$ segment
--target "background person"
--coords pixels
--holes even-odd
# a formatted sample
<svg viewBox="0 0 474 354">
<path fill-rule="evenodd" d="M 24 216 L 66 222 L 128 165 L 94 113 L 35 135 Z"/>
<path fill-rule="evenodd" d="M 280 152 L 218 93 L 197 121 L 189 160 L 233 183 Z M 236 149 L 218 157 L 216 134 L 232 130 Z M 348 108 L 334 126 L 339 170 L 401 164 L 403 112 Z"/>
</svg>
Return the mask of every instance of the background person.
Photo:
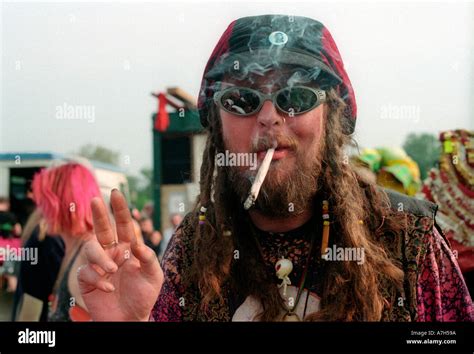
<svg viewBox="0 0 474 354">
<path fill-rule="evenodd" d="M 31 215 L 25 226 L 22 236 L 23 247 L 27 249 L 37 249 L 38 258 L 34 264 L 27 260 L 21 262 L 19 281 L 13 309 L 13 321 L 38 321 L 45 322 L 48 318 L 49 303 L 64 255 L 65 251 L 64 243 L 59 235 L 51 235 L 47 234 L 47 225 L 45 220 L 39 211 L 35 210 Z"/>
<path fill-rule="evenodd" d="M 168 228 L 163 232 L 163 239 L 160 246 L 160 251 L 159 256 L 160 260 L 162 258 L 173 235 L 178 227 L 181 223 L 183 219 L 182 215 L 178 213 L 175 213 L 170 216 L 170 220 L 171 226 Z"/>
<path fill-rule="evenodd" d="M 22 228 L 15 214 L 10 211 L 10 200 L 6 197 L 0 197 L 0 246 L 10 252 L 16 252 L 21 245 L 20 238 Z M 6 259 L 0 259 L 0 286 L 2 283 L 2 276 L 6 281 L 6 291 L 10 293 L 16 292 L 20 262 L 9 260 L 7 256 Z"/>
<path fill-rule="evenodd" d="M 149 247 L 154 250 L 154 252 L 158 255 L 162 246 L 161 241 L 162 243 L 162 237 L 160 232 L 155 230 L 152 219 L 149 217 L 143 216 L 140 220 L 139 224 L 140 226 L 141 233 L 144 243 Z"/>
<path fill-rule="evenodd" d="M 34 178 L 32 187 L 36 204 L 47 225 L 47 233 L 60 235 L 65 247 L 64 255 L 55 284 L 51 301 L 49 320 L 54 321 L 88 320 L 87 309 L 80 293 L 76 275 L 78 267 L 85 261 L 83 248 L 85 241 L 94 237 L 92 215 L 90 204 L 93 198 L 101 196 L 97 182 L 91 172 L 85 167 L 77 163 L 69 163 L 40 171 Z"/>
</svg>

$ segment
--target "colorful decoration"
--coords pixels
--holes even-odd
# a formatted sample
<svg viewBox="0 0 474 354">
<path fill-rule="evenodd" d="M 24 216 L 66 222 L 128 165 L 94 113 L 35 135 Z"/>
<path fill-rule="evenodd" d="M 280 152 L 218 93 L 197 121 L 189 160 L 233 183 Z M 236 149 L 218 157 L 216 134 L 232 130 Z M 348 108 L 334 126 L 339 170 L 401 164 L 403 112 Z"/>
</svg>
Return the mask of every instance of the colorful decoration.
<svg viewBox="0 0 474 354">
<path fill-rule="evenodd" d="M 365 148 L 359 156 L 355 157 L 355 162 L 370 170 L 375 176 L 377 184 L 411 196 L 415 195 L 421 186 L 420 171 L 417 163 L 410 158 L 402 148 L 381 148 L 373 149 Z"/>
<path fill-rule="evenodd" d="M 443 147 L 439 162 L 439 168 L 432 169 L 424 183 L 419 197 L 430 200 L 438 205 L 437 222 L 448 238 L 463 273 L 474 271 L 474 132 L 465 130 L 444 131 L 439 136 Z"/>
<path fill-rule="evenodd" d="M 199 216 L 199 225 L 204 225 L 206 220 L 206 216 L 205 214 L 207 210 L 207 208 L 203 206 L 201 206 Z"/>
</svg>

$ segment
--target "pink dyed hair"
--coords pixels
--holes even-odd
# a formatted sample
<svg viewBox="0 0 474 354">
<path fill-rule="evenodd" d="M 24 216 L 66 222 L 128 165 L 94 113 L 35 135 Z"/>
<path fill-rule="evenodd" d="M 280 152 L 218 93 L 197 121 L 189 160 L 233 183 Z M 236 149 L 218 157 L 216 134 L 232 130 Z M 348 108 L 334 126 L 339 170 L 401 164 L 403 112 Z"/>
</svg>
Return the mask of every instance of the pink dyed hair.
<svg viewBox="0 0 474 354">
<path fill-rule="evenodd" d="M 60 166 L 42 170 L 35 174 L 32 185 L 34 199 L 39 209 L 45 218 L 49 228 L 49 232 L 57 234 L 64 234 L 72 236 L 79 236 L 85 233 L 93 230 L 92 214 L 90 205 L 92 198 L 101 196 L 97 182 L 91 172 L 85 167 L 77 163 L 69 163 Z"/>
</svg>

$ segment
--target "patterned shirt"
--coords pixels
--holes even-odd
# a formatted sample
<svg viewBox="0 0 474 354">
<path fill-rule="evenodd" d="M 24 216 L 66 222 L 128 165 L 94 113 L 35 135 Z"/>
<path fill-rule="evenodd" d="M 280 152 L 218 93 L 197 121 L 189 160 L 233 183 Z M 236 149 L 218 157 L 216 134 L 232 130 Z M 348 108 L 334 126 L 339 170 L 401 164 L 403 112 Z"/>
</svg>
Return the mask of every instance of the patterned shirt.
<svg viewBox="0 0 474 354">
<path fill-rule="evenodd" d="M 474 321 L 474 311 L 471 298 L 456 260 L 446 240 L 435 227 L 431 227 L 429 232 L 424 233 L 420 238 L 424 243 L 422 247 L 425 251 L 416 272 L 416 305 L 415 314 L 400 320 L 423 321 Z M 189 308 L 184 311 L 190 291 L 198 291 L 194 288 L 186 288 L 183 283 L 181 277 L 186 268 L 191 266 L 186 255 L 192 247 L 192 235 L 187 235 L 180 226 L 171 240 L 167 251 L 162 262 L 162 266 L 165 277 L 165 281 L 151 315 L 151 320 L 176 322 L 186 320 L 197 320 L 193 313 L 198 311 L 196 306 L 189 317 Z M 269 271 L 274 273 L 274 265 L 281 256 L 291 260 L 294 267 L 290 276 L 291 284 L 298 286 L 305 264 L 310 245 L 306 224 L 295 230 L 284 234 L 260 232 L 258 236 L 261 247 L 263 259 Z M 318 308 L 325 261 L 320 257 L 314 257 L 312 270 L 309 274 L 309 284 L 299 302 L 308 304 L 306 296 L 312 300 L 313 310 Z M 229 300 L 228 312 L 230 316 L 220 317 L 216 316 L 213 320 L 232 320 L 238 309 L 246 315 L 251 308 L 242 309 L 242 304 L 245 299 L 239 298 L 236 304 Z M 425 218 L 421 224 L 426 232 L 428 228 Z M 246 299 L 245 304 L 251 307 L 256 305 Z M 317 241 L 315 244 L 316 252 L 321 252 Z M 200 294 L 193 294 L 198 299 Z M 406 247 L 411 247 L 408 241 Z"/>
</svg>

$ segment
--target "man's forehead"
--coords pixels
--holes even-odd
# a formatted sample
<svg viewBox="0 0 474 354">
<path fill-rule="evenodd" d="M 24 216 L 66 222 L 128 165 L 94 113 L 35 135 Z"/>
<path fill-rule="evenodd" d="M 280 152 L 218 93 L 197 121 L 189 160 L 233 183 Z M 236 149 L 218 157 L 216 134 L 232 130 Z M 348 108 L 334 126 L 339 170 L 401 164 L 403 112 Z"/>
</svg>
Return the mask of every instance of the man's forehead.
<svg viewBox="0 0 474 354">
<path fill-rule="evenodd" d="M 306 70 L 302 69 L 286 68 L 278 68 L 276 69 L 271 69 L 265 72 L 249 73 L 243 78 L 238 76 L 226 75 L 223 80 L 224 83 L 231 85 L 250 87 L 257 89 L 266 89 L 271 90 L 296 85 L 314 86 L 314 83 L 307 79 Z"/>
<path fill-rule="evenodd" d="M 263 85 L 269 85 L 278 83 L 284 81 L 288 75 L 288 71 L 273 69 L 266 72 L 260 73 L 249 73 L 242 78 L 238 76 L 233 77 L 229 76 L 228 78 L 233 82 L 244 83 L 244 82 L 249 83 Z"/>
</svg>

